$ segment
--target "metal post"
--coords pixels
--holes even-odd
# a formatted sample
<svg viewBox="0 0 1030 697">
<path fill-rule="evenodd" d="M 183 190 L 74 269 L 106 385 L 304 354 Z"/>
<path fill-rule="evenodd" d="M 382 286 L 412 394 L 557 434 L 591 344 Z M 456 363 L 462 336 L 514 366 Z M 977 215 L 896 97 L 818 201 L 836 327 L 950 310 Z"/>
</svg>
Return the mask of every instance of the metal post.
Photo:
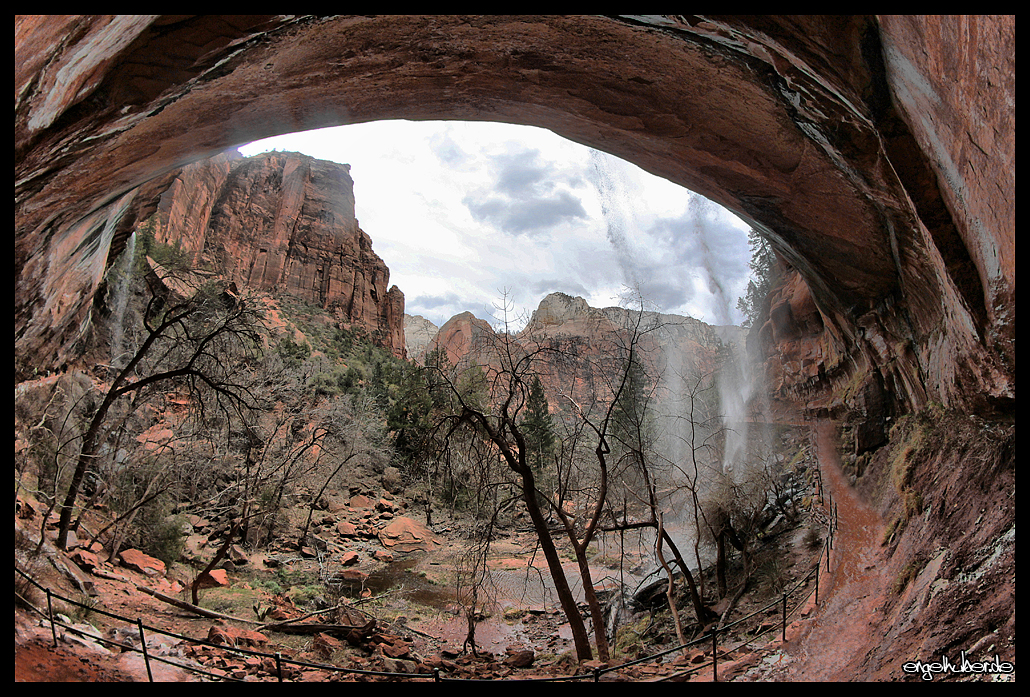
<svg viewBox="0 0 1030 697">
<path fill-rule="evenodd" d="M 56 627 L 54 621 L 52 606 L 52 600 L 51 591 L 48 587 L 46 591 L 47 595 L 48 616 L 51 625 L 53 641 L 53 647 L 56 648 L 57 646 Z"/>
<path fill-rule="evenodd" d="M 276 670 L 277 674 L 278 682 L 283 682 L 281 663 L 281 653 L 277 652 L 275 655 L 276 665 Z"/>
<path fill-rule="evenodd" d="M 819 601 L 819 586 L 820 568 L 821 564 L 817 563 L 815 570 L 815 604 L 818 605 Z"/>
<path fill-rule="evenodd" d="M 140 617 L 137 621 L 143 656 L 144 656 L 149 682 L 154 682 L 153 678 L 148 654 L 147 649 L 147 645 L 143 627 Z"/>
<path fill-rule="evenodd" d="M 785 643 L 786 639 L 786 631 L 787 609 L 787 594 L 783 592 L 782 601 L 782 639 Z"/>
<path fill-rule="evenodd" d="M 717 633 L 713 628 L 712 635 L 713 661 L 713 682 L 718 682 L 717 669 Z"/>
</svg>

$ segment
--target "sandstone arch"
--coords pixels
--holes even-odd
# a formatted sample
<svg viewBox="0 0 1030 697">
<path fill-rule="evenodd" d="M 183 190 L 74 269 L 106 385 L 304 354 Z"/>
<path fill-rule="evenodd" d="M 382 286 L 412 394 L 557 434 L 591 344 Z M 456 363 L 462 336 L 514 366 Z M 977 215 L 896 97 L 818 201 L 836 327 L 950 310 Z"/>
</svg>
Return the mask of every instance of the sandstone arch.
<svg viewBox="0 0 1030 697">
<path fill-rule="evenodd" d="M 882 430 L 884 414 L 915 410 L 929 402 L 1015 421 L 1014 139 L 1015 65 L 1014 17 L 442 16 L 427 17 L 197 16 L 46 16 L 15 19 L 15 380 L 73 361 L 104 266 L 179 167 L 244 142 L 289 131 L 384 118 L 497 120 L 542 126 L 582 143 L 611 152 L 725 205 L 758 225 L 796 270 L 780 290 L 758 340 L 775 372 L 778 393 L 813 411 L 854 411 Z M 1014 635 L 1014 555 L 1014 434 L 977 469 L 958 455 L 931 461 L 923 471 L 939 502 L 919 538 L 876 573 L 891 573 L 932 548 L 965 542 L 936 601 L 953 627 L 979 626 L 979 601 L 993 597 L 1001 608 L 983 634 L 1001 629 Z M 969 588 L 956 573 L 983 563 L 977 544 L 1010 539 L 983 580 Z M 922 625 L 917 629 L 930 652 L 951 640 Z M 900 634 L 892 634 L 878 654 L 899 661 Z M 938 484 L 937 460 L 955 463 L 945 483 Z M 993 489 L 963 486 L 984 471 Z M 976 515 L 982 510 L 1002 512 L 987 528 Z"/>
<path fill-rule="evenodd" d="M 82 16 L 16 18 L 15 161 L 16 354 L 34 358 L 19 364 L 20 374 L 61 364 L 88 318 L 89 301 L 112 245 L 116 248 L 165 172 L 237 144 L 282 132 L 383 118 L 499 120 L 543 126 L 577 141 L 611 152 L 714 199 L 758 224 L 803 277 L 827 327 L 822 339 L 833 353 L 879 365 L 892 398 L 907 409 L 929 400 L 983 407 L 1014 399 L 1014 19 L 887 17 L 485 17 Z M 820 380 L 804 372 L 785 376 L 795 386 Z"/>
</svg>

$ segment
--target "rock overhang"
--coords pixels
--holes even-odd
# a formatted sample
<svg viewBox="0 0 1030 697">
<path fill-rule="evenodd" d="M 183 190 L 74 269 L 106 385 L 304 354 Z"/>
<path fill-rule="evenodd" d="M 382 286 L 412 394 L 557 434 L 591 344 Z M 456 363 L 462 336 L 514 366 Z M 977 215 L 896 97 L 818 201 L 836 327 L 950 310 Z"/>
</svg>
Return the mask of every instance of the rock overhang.
<svg viewBox="0 0 1030 697">
<path fill-rule="evenodd" d="M 960 18 L 791 17 L 413 16 L 180 16 L 171 18 L 16 18 L 15 208 L 16 372 L 26 372 L 29 354 L 50 370 L 65 361 L 88 318 L 89 299 L 109 254 L 154 196 L 146 188 L 185 164 L 252 140 L 285 132 L 386 118 L 492 120 L 541 126 L 580 143 L 610 152 L 717 201 L 753 222 L 806 281 L 838 353 L 870 356 L 922 384 L 930 400 L 973 405 L 968 393 L 1014 400 L 1014 282 L 1011 216 L 981 211 L 1008 206 L 1004 177 L 993 195 L 964 168 L 960 110 L 967 107 L 934 69 L 942 63 L 973 78 L 989 63 L 1005 62 L 1009 28 L 1004 18 L 971 24 Z M 928 34 L 993 40 L 963 58 L 943 47 L 914 45 Z M 940 129 L 914 109 L 913 84 L 927 84 L 947 113 Z M 1009 114 L 966 119 L 993 119 L 1000 160 L 1014 154 L 1014 131 L 1006 142 Z M 971 97 L 1002 106 L 1014 85 L 1014 81 L 982 89 Z M 85 220 L 89 229 L 101 244 L 82 244 Z M 899 79 L 905 78 L 900 110 L 893 107 Z"/>
</svg>

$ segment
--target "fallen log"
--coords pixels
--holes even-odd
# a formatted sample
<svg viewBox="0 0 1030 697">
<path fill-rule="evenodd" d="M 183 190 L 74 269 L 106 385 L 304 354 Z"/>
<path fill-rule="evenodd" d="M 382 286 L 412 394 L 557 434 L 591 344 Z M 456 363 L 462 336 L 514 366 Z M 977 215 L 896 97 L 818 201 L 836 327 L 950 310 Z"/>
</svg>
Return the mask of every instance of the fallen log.
<svg viewBox="0 0 1030 697">
<path fill-rule="evenodd" d="M 174 606 L 194 613 L 207 618 L 229 620 L 255 625 L 262 624 L 255 621 L 232 616 L 203 608 L 188 602 L 177 599 L 141 585 L 136 585 L 136 589 L 157 599 Z"/>
<path fill-rule="evenodd" d="M 376 620 L 372 619 L 363 626 L 317 623 L 306 623 L 302 624 L 287 622 L 261 626 L 262 631 L 271 631 L 289 634 L 314 634 L 323 633 L 338 636 L 352 643 L 360 643 L 372 635 L 376 627 Z"/>
</svg>

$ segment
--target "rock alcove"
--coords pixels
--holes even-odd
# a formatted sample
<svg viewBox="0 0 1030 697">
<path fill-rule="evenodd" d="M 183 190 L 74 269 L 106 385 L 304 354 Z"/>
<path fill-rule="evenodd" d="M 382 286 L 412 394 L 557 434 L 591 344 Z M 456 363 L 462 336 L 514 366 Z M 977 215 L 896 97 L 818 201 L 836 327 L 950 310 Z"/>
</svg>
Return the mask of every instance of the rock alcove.
<svg viewBox="0 0 1030 697">
<path fill-rule="evenodd" d="M 506 16 L 364 17 L 232 16 L 114 17 L 16 18 L 15 221 L 15 309 L 17 374 L 56 368 L 67 360 L 89 316 L 90 298 L 103 270 L 170 171 L 235 145 L 283 132 L 383 118 L 499 120 L 545 127 L 573 140 L 610 152 L 717 201 L 756 224 L 799 275 L 794 304 L 785 308 L 766 340 L 818 341 L 823 360 L 780 367 L 784 389 L 810 390 L 847 363 L 875 366 L 879 383 L 899 409 L 913 409 L 931 400 L 955 407 L 996 408 L 1014 399 L 1014 210 L 1006 196 L 1014 190 L 1014 19 L 942 17 L 691 17 Z M 817 323 L 782 315 L 819 313 Z"/>
<path fill-rule="evenodd" d="M 16 16 L 15 32 L 15 381 L 73 363 L 103 271 L 182 166 L 254 140 L 287 132 L 388 118 L 490 120 L 539 126 L 620 157 L 712 199 L 750 221 L 767 237 L 792 272 L 770 298 L 769 319 L 749 343 L 767 365 L 776 397 L 813 413 L 857 414 L 869 424 L 932 404 L 989 417 L 1013 414 L 1015 400 L 1014 143 L 1015 61 L 1014 17 L 936 16 Z"/>
</svg>

